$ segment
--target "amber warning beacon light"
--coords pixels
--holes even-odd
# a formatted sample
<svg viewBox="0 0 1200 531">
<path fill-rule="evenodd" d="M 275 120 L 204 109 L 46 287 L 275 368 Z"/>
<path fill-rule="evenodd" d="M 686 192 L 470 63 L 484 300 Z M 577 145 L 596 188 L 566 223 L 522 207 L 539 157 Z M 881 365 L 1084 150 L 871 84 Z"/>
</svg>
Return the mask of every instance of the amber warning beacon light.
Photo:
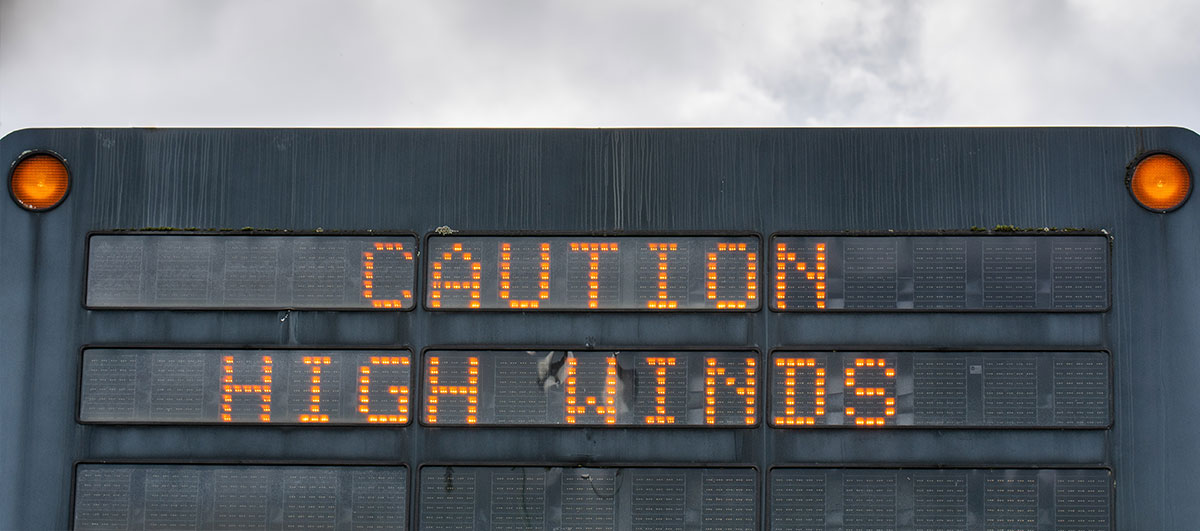
<svg viewBox="0 0 1200 531">
<path fill-rule="evenodd" d="M 1131 193 L 1139 204 L 1149 210 L 1163 213 L 1178 209 L 1190 196 L 1190 173 L 1187 167 L 1180 159 L 1165 153 L 1154 153 L 1143 157 L 1133 166 L 1128 179 L 1128 185 Z"/>
<path fill-rule="evenodd" d="M 10 193 L 19 206 L 31 211 L 46 211 L 58 206 L 69 192 L 69 175 L 65 163 L 57 156 L 43 152 L 33 152 L 21 157 L 14 165 L 10 174 Z"/>
</svg>

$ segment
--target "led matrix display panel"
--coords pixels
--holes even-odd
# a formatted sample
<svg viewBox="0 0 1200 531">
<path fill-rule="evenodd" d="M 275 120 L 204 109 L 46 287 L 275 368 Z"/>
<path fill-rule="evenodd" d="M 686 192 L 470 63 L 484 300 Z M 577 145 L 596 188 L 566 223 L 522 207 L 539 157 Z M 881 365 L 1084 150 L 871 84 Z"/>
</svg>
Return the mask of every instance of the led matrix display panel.
<svg viewBox="0 0 1200 531">
<path fill-rule="evenodd" d="M 415 306 L 416 237 L 401 235 L 352 236 L 348 235 L 295 235 L 159 234 L 132 233 L 128 234 L 96 234 L 89 236 L 86 306 L 94 308 L 208 309 L 411 309 Z"/>
<path fill-rule="evenodd" d="M 409 350 L 280 350 L 89 348 L 83 351 L 79 420 L 86 423 L 239 424 L 405 424 L 410 421 L 411 357 Z"/>
<path fill-rule="evenodd" d="M 76 470 L 73 519 L 74 530 L 127 529 L 255 529 L 274 530 L 297 529 L 404 529 L 407 524 L 407 468 L 402 466 L 285 466 L 138 464 L 79 464 Z"/>
<path fill-rule="evenodd" d="M 769 471 L 769 529 L 776 530 L 870 529 L 949 529 L 975 531 L 998 529 L 1086 529 L 1103 530 L 1112 529 L 1112 473 L 1105 469 L 923 469 L 776 468 Z"/>
<path fill-rule="evenodd" d="M 768 365 L 770 410 L 768 414 L 771 426 L 786 428 L 821 427 L 948 427 L 1105 428 L 1111 423 L 1111 393 L 1110 358 L 1106 352 L 889 352 L 775 351 Z"/>
<path fill-rule="evenodd" d="M 755 351 L 580 351 L 552 350 L 428 350 L 424 355 L 419 416 L 422 424 L 444 426 L 513 426 L 517 425 L 678 427 L 682 426 L 743 427 L 758 424 L 759 360 Z"/>
<path fill-rule="evenodd" d="M 819 311 L 842 310 L 867 311 L 1105 311 L 1109 306 L 1110 255 L 1108 238 L 1102 235 L 978 236 L 773 236 L 768 257 L 771 275 L 767 293 L 774 311 Z"/>
<path fill-rule="evenodd" d="M 420 530 L 490 529 L 497 530 L 568 529 L 696 529 L 741 531 L 758 528 L 758 497 L 757 472 L 750 468 L 608 468 L 427 466 L 420 469 L 418 516 Z"/>
<path fill-rule="evenodd" d="M 428 238 L 426 307 L 433 310 L 711 310 L 753 311 L 759 309 L 759 239 L 755 236 L 664 236 L 453 236 Z"/>
</svg>

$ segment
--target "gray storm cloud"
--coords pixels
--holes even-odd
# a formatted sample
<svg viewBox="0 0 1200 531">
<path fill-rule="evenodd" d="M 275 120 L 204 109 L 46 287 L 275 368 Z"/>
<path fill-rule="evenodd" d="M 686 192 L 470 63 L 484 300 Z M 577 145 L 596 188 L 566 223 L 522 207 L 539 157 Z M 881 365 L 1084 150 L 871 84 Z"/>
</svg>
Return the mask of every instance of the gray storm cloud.
<svg viewBox="0 0 1200 531">
<path fill-rule="evenodd" d="M 1122 2 L 783 1 L 717 2 L 352 2 L 200 2 L 7 0 L 0 4 L 0 133 L 32 126 L 666 126 L 747 126 L 1117 124 L 1200 126 L 1200 111 L 1192 100 L 1200 83 L 1199 6 L 1181 1 L 1141 2 L 1135 10 Z"/>
</svg>

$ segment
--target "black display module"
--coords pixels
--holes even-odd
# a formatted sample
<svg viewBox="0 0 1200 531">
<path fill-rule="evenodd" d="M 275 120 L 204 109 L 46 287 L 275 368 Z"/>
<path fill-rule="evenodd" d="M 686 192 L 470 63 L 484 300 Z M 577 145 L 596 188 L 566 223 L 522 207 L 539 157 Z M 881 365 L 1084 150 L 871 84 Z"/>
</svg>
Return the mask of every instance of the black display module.
<svg viewBox="0 0 1200 531">
<path fill-rule="evenodd" d="M 426 530 L 479 529 L 513 530 L 520 529 L 676 529 L 745 530 L 757 528 L 758 500 L 757 472 L 750 468 L 706 468 L 578 467 L 522 466 L 518 467 L 427 466 L 420 468 L 419 527 Z"/>
<path fill-rule="evenodd" d="M 404 529 L 407 524 L 407 468 L 403 466 L 290 466 L 150 464 L 86 464 L 77 464 L 74 494 L 73 525 L 75 530 L 122 529 L 257 529 L 276 530 L 299 529 Z"/>
<path fill-rule="evenodd" d="M 777 427 L 938 427 L 1105 428 L 1111 423 L 1111 387 L 1110 358 L 1106 352 L 1028 352 L 983 351 L 951 352 L 903 351 L 795 351 L 775 350 L 769 362 L 770 425 Z"/>
<path fill-rule="evenodd" d="M 148 233 L 103 233 L 89 235 L 85 306 L 97 309 L 352 309 L 411 309 L 415 305 L 416 237 L 409 235 L 264 235 Z"/>
<path fill-rule="evenodd" d="M 412 379 L 410 351 L 401 349 L 230 349 L 86 348 L 83 352 L 79 414 L 80 422 L 124 424 L 264 424 L 405 424 L 409 423 Z"/>
<path fill-rule="evenodd" d="M 1113 485 L 1110 471 L 1106 469 L 965 469 L 776 468 L 769 471 L 769 528 L 773 530 L 826 529 L 949 529 L 973 531 L 997 529 L 1079 529 L 1105 530 L 1113 528 L 1112 507 Z"/>
<path fill-rule="evenodd" d="M 770 243 L 770 282 L 767 288 L 773 311 L 1057 311 L 1076 312 L 1105 311 L 1109 306 L 1110 263 L 1109 240 L 1106 235 L 886 235 L 858 236 L 832 235 L 773 236 Z"/>
</svg>

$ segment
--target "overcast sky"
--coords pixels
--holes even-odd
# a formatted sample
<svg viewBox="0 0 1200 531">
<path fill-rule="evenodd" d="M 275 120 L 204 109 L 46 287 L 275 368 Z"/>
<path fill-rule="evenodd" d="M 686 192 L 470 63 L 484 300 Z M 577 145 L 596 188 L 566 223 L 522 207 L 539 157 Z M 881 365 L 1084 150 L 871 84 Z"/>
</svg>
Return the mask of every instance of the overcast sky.
<svg viewBox="0 0 1200 531">
<path fill-rule="evenodd" d="M 1076 125 L 1179 125 L 1200 131 L 1200 2 L 1183 0 L 1095 1 L 646 1 L 340 1 L 0 0 L 0 135 L 25 127 L 124 126 L 273 126 L 460 127 Z"/>
</svg>

